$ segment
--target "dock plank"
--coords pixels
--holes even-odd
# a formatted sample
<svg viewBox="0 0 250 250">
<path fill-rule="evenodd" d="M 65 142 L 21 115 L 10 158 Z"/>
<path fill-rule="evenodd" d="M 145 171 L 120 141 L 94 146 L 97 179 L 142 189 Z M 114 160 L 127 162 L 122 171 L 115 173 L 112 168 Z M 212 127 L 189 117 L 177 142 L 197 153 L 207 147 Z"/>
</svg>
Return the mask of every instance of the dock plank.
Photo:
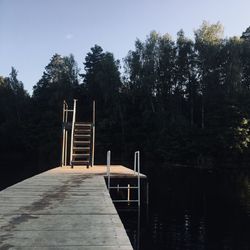
<svg viewBox="0 0 250 250">
<path fill-rule="evenodd" d="M 132 247 L 122 223 L 112 202 L 103 177 L 106 171 L 104 167 L 100 167 L 89 169 L 78 167 L 73 169 L 60 167 L 48 171 L 23 181 L 0 192 L 0 249 L 38 249 L 56 249 L 113 250 L 117 249 L 126 250 L 132 250 Z M 121 169 L 120 174 L 117 168 L 118 174 L 134 175 L 133 171 Z"/>
</svg>

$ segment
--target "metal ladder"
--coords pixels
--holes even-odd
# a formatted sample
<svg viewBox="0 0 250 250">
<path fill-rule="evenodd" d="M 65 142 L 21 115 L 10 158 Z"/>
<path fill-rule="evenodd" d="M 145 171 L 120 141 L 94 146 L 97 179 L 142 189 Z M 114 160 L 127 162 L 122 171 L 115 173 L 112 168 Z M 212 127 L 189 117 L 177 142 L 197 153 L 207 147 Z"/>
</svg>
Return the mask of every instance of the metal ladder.
<svg viewBox="0 0 250 250">
<path fill-rule="evenodd" d="M 63 107 L 63 129 L 62 152 L 62 158 L 61 167 L 71 165 L 72 169 L 76 165 L 94 166 L 95 142 L 95 101 L 93 101 L 93 112 L 92 123 L 88 122 L 76 122 L 76 105 L 77 99 L 74 99 L 73 109 L 68 109 L 68 104 L 64 100 Z M 68 163 L 68 142 L 69 132 L 71 132 L 70 153 L 70 159 Z M 69 112 L 72 112 L 72 123 L 68 122 Z"/>
<path fill-rule="evenodd" d="M 114 202 L 118 202 L 116 203 L 122 202 L 126 202 L 131 203 L 129 202 L 134 202 L 138 204 L 138 207 L 140 207 L 141 201 L 141 192 L 140 173 L 140 152 L 138 151 L 137 150 L 134 154 L 134 175 L 137 175 L 137 186 L 130 186 L 128 183 L 128 186 L 112 186 L 111 187 L 110 165 L 111 167 L 111 152 L 110 149 L 107 153 L 107 184 L 109 192 L 110 192 L 111 189 L 127 189 L 128 191 L 127 199 L 119 200 L 111 200 Z M 131 200 L 130 197 L 130 190 L 132 189 L 137 189 L 137 191 L 138 195 L 136 200 Z"/>
</svg>

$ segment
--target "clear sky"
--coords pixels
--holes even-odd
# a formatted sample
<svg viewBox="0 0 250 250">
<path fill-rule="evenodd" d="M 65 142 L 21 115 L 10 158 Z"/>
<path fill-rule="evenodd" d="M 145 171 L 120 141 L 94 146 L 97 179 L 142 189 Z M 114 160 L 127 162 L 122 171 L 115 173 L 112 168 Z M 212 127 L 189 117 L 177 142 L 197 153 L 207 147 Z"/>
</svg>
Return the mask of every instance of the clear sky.
<svg viewBox="0 0 250 250">
<path fill-rule="evenodd" d="M 0 0 L 0 75 L 8 76 L 13 65 L 18 71 L 18 77 L 24 84 L 25 88 L 31 93 L 32 87 L 41 77 L 45 67 L 49 62 L 53 54 L 58 53 L 64 56 L 72 53 L 77 61 L 79 67 L 83 70 L 83 62 L 86 54 L 94 44 L 100 45 L 104 50 L 114 53 L 115 59 L 121 59 L 125 57 L 130 49 L 134 49 L 134 43 L 136 38 L 144 40 L 151 30 L 155 30 L 162 34 L 169 33 L 174 39 L 177 32 L 182 28 L 188 37 L 193 38 L 193 31 L 198 28 L 204 19 L 214 24 L 219 20 L 225 27 L 225 36 L 239 36 L 250 24 L 250 0 L 244 0 Z"/>
</svg>

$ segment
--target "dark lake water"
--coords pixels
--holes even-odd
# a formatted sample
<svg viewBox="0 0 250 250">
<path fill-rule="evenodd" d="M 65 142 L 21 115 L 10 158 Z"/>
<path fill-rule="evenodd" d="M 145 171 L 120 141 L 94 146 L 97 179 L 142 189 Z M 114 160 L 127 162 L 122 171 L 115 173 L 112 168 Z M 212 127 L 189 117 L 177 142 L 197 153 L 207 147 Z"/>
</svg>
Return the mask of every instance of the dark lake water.
<svg viewBox="0 0 250 250">
<path fill-rule="evenodd" d="M 196 169 L 178 169 L 166 171 L 150 179 L 150 192 L 149 207 L 144 206 L 140 208 L 140 213 L 136 210 L 132 210 L 130 206 L 117 206 L 120 215 L 134 248 L 142 250 L 204 250 L 208 249 L 229 250 L 245 250 L 250 249 L 250 183 L 249 172 L 245 171 L 203 171 Z"/>
</svg>

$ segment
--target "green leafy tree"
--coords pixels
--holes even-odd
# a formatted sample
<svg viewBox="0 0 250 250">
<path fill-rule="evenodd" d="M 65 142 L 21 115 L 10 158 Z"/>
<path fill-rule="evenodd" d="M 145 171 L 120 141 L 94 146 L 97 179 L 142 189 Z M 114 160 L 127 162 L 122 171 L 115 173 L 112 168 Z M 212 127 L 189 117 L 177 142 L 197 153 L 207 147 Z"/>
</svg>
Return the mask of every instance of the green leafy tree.
<svg viewBox="0 0 250 250">
<path fill-rule="evenodd" d="M 201 127 L 204 128 L 205 126 L 205 108 L 208 92 L 210 88 L 213 88 L 213 84 L 219 84 L 219 56 L 220 46 L 222 42 L 223 30 L 223 26 L 219 23 L 210 25 L 209 23 L 204 21 L 200 28 L 195 31 L 195 47 L 197 51 L 198 55 L 198 79 L 200 87 L 201 97 Z"/>
</svg>

